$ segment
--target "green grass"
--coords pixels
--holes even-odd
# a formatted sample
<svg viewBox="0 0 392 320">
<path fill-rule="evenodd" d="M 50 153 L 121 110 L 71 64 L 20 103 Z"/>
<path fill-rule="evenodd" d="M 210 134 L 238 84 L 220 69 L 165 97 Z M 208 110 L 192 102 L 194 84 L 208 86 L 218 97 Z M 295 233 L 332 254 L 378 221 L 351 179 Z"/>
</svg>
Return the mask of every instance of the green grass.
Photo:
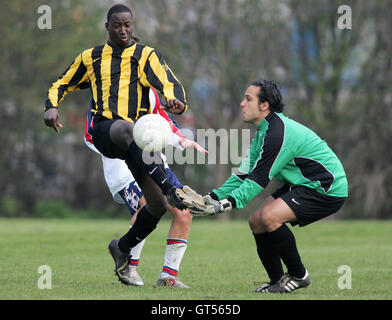
<svg viewBox="0 0 392 320">
<path fill-rule="evenodd" d="M 265 299 L 304 300 L 391 299 L 392 241 L 392 221 L 322 221 L 303 228 L 293 227 L 302 259 L 311 276 L 312 282 L 310 288 L 287 295 L 269 295 L 252 293 L 256 282 L 267 280 L 266 274 L 257 256 L 254 240 L 246 221 L 217 221 L 209 219 L 200 220 L 194 219 L 186 253 L 181 266 L 180 277 L 184 282 L 192 286 L 192 290 L 178 290 L 170 288 L 153 288 L 155 282 L 161 270 L 169 221 L 164 219 L 149 237 L 143 250 L 139 271 L 145 283 L 144 287 L 127 287 L 119 283 L 113 272 L 114 265 L 106 247 L 110 240 L 123 234 L 127 230 L 128 220 L 54 220 L 0 219 L 0 300 L 47 299 L 51 300 L 76 299 L 105 299 L 200 300 L 261 300 Z M 342 290 L 338 288 L 338 267 L 346 264 L 352 269 L 352 290 Z M 37 283 L 41 274 L 37 273 L 39 265 L 49 265 L 52 271 L 52 290 L 38 289 Z"/>
</svg>

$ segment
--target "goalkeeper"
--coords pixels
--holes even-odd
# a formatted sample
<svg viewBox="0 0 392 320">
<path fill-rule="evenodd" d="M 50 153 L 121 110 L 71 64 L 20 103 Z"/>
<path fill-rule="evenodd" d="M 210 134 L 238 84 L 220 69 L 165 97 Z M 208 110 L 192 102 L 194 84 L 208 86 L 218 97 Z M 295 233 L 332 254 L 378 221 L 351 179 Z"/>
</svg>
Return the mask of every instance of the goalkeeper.
<svg viewBox="0 0 392 320">
<path fill-rule="evenodd" d="M 240 106 L 243 121 L 255 125 L 258 131 L 252 141 L 248 156 L 242 161 L 239 171 L 231 176 L 220 188 L 214 190 L 202 198 L 195 193 L 180 191 L 180 197 L 194 216 L 212 215 L 230 210 L 234 208 L 242 209 L 265 188 L 272 178 L 276 177 L 283 185 L 265 200 L 249 219 L 249 224 L 255 240 L 258 255 L 270 279 L 268 282 L 257 288 L 255 292 L 287 293 L 310 285 L 310 277 L 301 260 L 293 234 L 286 224 L 304 226 L 337 212 L 342 206 L 348 194 L 348 184 L 343 166 L 333 151 L 328 147 L 327 143 L 306 127 L 282 114 L 284 106 L 280 91 L 275 83 L 265 80 L 260 82 L 254 82 L 247 88 Z M 286 265 L 288 273 L 284 273 L 281 261 Z"/>
</svg>

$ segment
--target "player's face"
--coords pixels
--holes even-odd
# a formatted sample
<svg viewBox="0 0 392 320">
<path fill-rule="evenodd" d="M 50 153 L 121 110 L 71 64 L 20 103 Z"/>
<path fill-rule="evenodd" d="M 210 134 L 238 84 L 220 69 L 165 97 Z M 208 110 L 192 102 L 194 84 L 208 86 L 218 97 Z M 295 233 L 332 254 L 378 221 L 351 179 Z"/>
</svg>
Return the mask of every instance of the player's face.
<svg viewBox="0 0 392 320">
<path fill-rule="evenodd" d="M 134 22 L 132 17 L 129 12 L 121 12 L 112 14 L 109 22 L 105 24 L 105 26 L 109 34 L 110 42 L 119 47 L 125 47 L 132 43 L 132 34 L 134 26 Z"/>
<path fill-rule="evenodd" d="M 243 121 L 247 123 L 251 123 L 257 125 L 263 118 L 263 113 L 260 109 L 259 98 L 258 100 L 259 87 L 250 85 L 247 89 L 244 95 L 244 97 L 240 104 L 242 111 L 241 113 Z"/>
</svg>

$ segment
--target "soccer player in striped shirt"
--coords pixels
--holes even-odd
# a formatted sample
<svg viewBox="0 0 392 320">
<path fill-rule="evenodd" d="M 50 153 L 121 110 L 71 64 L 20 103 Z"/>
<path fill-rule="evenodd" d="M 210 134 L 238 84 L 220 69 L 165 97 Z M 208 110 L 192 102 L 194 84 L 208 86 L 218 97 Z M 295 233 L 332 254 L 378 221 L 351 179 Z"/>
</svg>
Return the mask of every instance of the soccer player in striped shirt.
<svg viewBox="0 0 392 320">
<path fill-rule="evenodd" d="M 159 153 L 154 153 L 154 162 L 146 164 L 143 160 L 143 152 L 133 140 L 133 123 L 141 116 L 150 112 L 149 97 L 149 89 L 153 88 L 160 92 L 166 99 L 165 111 L 181 115 L 187 108 L 184 88 L 166 63 L 162 55 L 155 49 L 136 41 L 133 35 L 134 19 L 131 10 L 123 5 L 115 5 L 108 12 L 105 27 L 110 38 L 106 44 L 85 50 L 77 56 L 71 65 L 49 90 L 48 97 L 45 104 L 44 123 L 58 132 L 62 126 L 59 120 L 58 106 L 67 93 L 83 88 L 90 87 L 94 103 L 92 109 L 94 124 L 92 132 L 94 146 L 107 158 L 118 158 L 125 161 L 142 191 L 148 205 L 141 209 L 132 228 L 119 239 L 113 239 L 109 244 L 109 250 L 115 262 L 117 278 L 125 284 L 129 284 L 129 250 L 147 237 L 156 227 L 161 218 L 167 210 L 167 201 L 182 210 L 186 209 L 177 196 L 178 189 L 169 182 Z"/>
<path fill-rule="evenodd" d="M 84 139 L 87 146 L 101 156 L 103 170 L 106 183 L 112 195 L 114 200 L 118 203 L 126 205 L 131 216 L 131 228 L 135 221 L 138 213 L 145 204 L 145 200 L 132 174 L 123 160 L 119 159 L 111 159 L 104 156 L 94 147 L 92 137 L 90 133 L 93 126 L 91 111 L 91 100 L 86 120 L 85 133 Z M 166 247 L 163 267 L 156 284 L 158 286 L 168 286 L 178 288 L 191 288 L 178 278 L 178 274 L 182 260 L 188 245 L 188 237 L 191 225 L 192 217 L 187 209 L 185 212 L 169 205 L 168 210 L 172 214 L 173 218 L 166 242 Z M 150 89 L 149 97 L 152 108 L 152 113 L 160 115 L 166 119 L 172 128 L 173 134 L 172 145 L 179 149 L 188 148 L 193 148 L 200 152 L 207 153 L 207 151 L 195 142 L 188 139 L 181 133 L 167 114 L 162 108 L 158 95 L 154 89 Z M 144 283 L 138 271 L 140 256 L 146 240 L 146 239 L 131 249 L 130 253 L 131 257 L 129 268 L 129 284 L 142 287 Z M 167 175 L 172 184 L 179 188 L 183 187 L 175 175 L 164 160 Z"/>
<path fill-rule="evenodd" d="M 294 235 L 286 224 L 305 226 L 332 214 L 340 209 L 348 195 L 348 183 L 344 169 L 339 159 L 326 143 L 310 129 L 289 118 L 282 113 L 284 106 L 279 88 L 274 82 L 265 80 L 252 83 L 247 89 L 240 105 L 243 121 L 254 125 L 258 129 L 252 142 L 248 155 L 242 162 L 238 172 L 234 174 L 220 187 L 214 190 L 204 197 L 204 203 L 192 202 L 192 198 L 182 198 L 193 215 L 212 215 L 230 210 L 234 208 L 242 209 L 257 195 L 264 189 L 274 176 L 284 185 L 269 196 L 248 219 L 256 244 L 258 255 L 271 280 L 258 288 L 255 292 L 288 293 L 310 285 L 310 277 L 301 260 L 297 247 Z M 286 265 L 288 273 L 284 273 L 281 261 Z"/>
</svg>

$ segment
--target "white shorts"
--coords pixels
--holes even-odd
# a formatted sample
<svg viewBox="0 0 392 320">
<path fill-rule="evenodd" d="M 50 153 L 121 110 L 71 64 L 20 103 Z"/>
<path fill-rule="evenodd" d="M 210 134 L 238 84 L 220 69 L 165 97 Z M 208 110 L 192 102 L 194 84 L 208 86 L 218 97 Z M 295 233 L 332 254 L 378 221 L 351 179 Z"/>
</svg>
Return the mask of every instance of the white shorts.
<svg viewBox="0 0 392 320">
<path fill-rule="evenodd" d="M 124 204 L 124 199 L 117 193 L 122 190 L 135 180 L 124 160 L 108 158 L 104 156 L 97 150 L 93 144 L 85 140 L 86 145 L 101 156 L 105 180 L 108 187 L 114 199 L 117 203 Z"/>
<path fill-rule="evenodd" d="M 124 204 L 124 201 L 118 192 L 129 186 L 129 184 L 134 182 L 135 180 L 132 174 L 124 160 L 118 159 L 108 158 L 101 154 L 96 148 L 93 144 L 84 139 L 87 146 L 92 150 L 97 153 L 101 156 L 105 180 L 108 187 L 114 199 L 117 203 Z M 166 157 L 161 153 L 165 168 L 168 168 Z M 138 184 L 135 182 L 136 186 Z"/>
</svg>

